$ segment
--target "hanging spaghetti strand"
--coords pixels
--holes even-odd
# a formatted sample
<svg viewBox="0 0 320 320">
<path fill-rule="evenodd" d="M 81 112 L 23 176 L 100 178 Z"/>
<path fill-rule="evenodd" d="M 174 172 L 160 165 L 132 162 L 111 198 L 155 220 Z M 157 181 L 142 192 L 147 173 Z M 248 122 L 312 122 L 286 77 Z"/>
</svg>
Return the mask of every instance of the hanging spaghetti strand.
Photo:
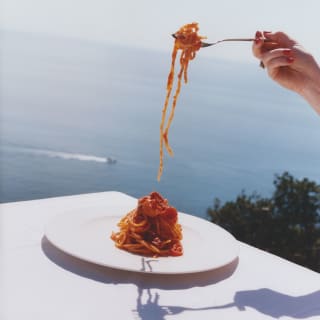
<svg viewBox="0 0 320 320">
<path fill-rule="evenodd" d="M 174 34 L 175 40 L 172 55 L 171 68 L 168 76 L 165 102 L 162 111 L 162 115 L 160 125 L 160 156 L 157 180 L 160 181 L 163 171 L 163 159 L 164 153 L 163 149 L 164 145 L 170 156 L 173 156 L 173 151 L 169 143 L 168 134 L 173 120 L 178 99 L 181 89 L 183 79 L 186 84 L 188 81 L 188 70 L 189 62 L 195 58 L 197 52 L 201 47 L 201 40 L 206 38 L 198 35 L 199 28 L 197 23 L 194 22 L 183 26 Z M 177 56 L 178 50 L 181 50 L 180 61 L 180 70 L 177 77 L 177 86 L 173 98 L 170 113 L 168 117 L 167 124 L 165 125 L 168 109 L 169 101 L 171 96 L 174 80 L 174 75 L 175 63 Z"/>
</svg>

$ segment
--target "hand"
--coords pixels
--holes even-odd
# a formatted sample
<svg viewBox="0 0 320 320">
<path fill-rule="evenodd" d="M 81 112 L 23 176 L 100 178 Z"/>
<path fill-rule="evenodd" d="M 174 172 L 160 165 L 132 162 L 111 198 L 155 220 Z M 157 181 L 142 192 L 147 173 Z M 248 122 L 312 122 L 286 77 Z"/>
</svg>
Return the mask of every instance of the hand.
<svg viewBox="0 0 320 320">
<path fill-rule="evenodd" d="M 309 53 L 296 41 L 291 38 L 283 32 L 263 32 L 257 31 L 254 43 L 252 48 L 254 56 L 261 60 L 271 78 L 284 87 L 296 92 L 302 96 L 320 113 L 320 69 L 314 57 Z"/>
</svg>

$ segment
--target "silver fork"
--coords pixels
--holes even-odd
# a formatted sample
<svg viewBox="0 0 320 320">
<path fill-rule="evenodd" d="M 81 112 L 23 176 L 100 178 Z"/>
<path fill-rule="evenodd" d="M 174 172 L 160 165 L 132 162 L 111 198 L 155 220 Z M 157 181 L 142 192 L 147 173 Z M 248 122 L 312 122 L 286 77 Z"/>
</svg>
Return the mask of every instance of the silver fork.
<svg viewBox="0 0 320 320">
<path fill-rule="evenodd" d="M 221 40 L 211 43 L 201 42 L 201 47 L 207 47 L 212 46 L 218 44 L 222 42 L 235 41 L 243 41 L 250 42 L 255 40 L 255 38 L 229 38 Z M 272 41 L 268 39 L 264 39 L 264 42 L 272 42 Z M 172 37 L 177 38 L 175 34 L 172 34 Z"/>
<path fill-rule="evenodd" d="M 248 42 L 256 40 L 253 38 L 227 38 L 229 39 L 225 39 L 221 40 L 211 43 L 202 42 L 201 47 L 207 47 L 212 46 L 218 44 L 222 42 L 235 41 L 246 41 Z"/>
</svg>

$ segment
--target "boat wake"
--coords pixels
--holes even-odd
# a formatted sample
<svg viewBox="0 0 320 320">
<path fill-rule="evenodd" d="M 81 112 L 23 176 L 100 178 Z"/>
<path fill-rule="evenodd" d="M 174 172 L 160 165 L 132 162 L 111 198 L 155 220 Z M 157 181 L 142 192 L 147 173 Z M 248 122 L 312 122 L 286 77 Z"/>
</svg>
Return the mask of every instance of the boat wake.
<svg viewBox="0 0 320 320">
<path fill-rule="evenodd" d="M 58 158 L 66 160 L 90 161 L 94 162 L 112 164 L 116 164 L 117 160 L 111 157 L 102 157 L 93 155 L 77 153 L 64 152 L 51 150 L 41 149 L 32 148 L 20 147 L 10 147 L 10 149 L 16 152 L 25 153 L 34 155 L 45 156 L 52 158 Z"/>
</svg>

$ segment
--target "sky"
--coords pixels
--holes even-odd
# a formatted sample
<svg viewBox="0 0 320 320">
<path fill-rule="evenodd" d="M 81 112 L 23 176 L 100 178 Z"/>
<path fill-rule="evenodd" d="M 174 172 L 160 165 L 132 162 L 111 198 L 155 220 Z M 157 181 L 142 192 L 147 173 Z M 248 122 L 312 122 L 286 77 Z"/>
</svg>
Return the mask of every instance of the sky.
<svg viewBox="0 0 320 320">
<path fill-rule="evenodd" d="M 172 39 L 170 35 L 186 23 L 197 21 L 200 27 L 200 34 L 208 37 L 208 41 L 214 41 L 229 37 L 252 37 L 256 30 L 276 31 L 281 30 L 286 32 L 297 40 L 320 60 L 320 24 L 319 20 L 320 0 L 270 0 L 266 1 L 244 0 L 239 1 L 223 0 L 163 0 L 159 1 L 145 0 L 5 0 L 1 2 L 1 18 L 0 27 L 3 29 L 50 34 L 67 37 L 72 37 L 101 42 L 106 42 L 166 51 L 170 51 L 172 47 Z M 223 43 L 216 47 L 207 48 L 203 54 L 213 57 L 243 61 L 252 61 L 251 48 L 250 43 Z"/>
</svg>

